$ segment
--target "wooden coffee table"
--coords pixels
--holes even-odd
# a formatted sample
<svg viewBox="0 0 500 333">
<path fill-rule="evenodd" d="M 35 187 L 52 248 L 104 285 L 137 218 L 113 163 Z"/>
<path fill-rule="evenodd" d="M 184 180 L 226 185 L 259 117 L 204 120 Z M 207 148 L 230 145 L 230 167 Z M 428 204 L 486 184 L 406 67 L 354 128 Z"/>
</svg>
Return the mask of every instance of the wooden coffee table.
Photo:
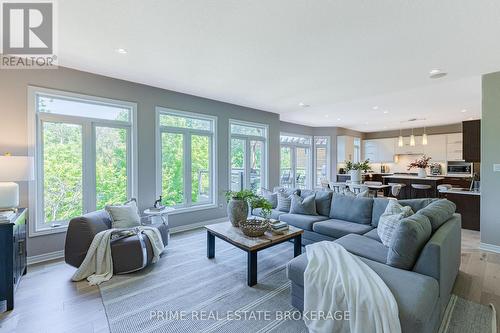
<svg viewBox="0 0 500 333">
<path fill-rule="evenodd" d="M 289 240 L 293 239 L 294 243 L 294 258 L 302 253 L 301 241 L 303 230 L 289 225 L 289 230 L 282 235 L 275 235 L 268 231 L 262 237 L 249 237 L 243 234 L 240 228 L 236 228 L 229 222 L 223 223 L 213 224 L 205 227 L 207 231 L 207 257 L 210 259 L 215 257 L 215 236 L 247 252 L 247 282 L 248 286 L 254 286 L 257 282 L 257 255 L 258 251 L 271 247 Z"/>
</svg>

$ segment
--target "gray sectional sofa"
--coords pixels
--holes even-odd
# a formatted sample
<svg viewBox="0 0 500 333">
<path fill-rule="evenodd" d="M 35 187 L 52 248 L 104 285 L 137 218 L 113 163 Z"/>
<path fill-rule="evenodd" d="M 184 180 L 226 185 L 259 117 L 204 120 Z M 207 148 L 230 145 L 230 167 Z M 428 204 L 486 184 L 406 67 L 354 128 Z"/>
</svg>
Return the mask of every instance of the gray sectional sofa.
<svg viewBox="0 0 500 333">
<path fill-rule="evenodd" d="M 306 215 L 292 214 L 273 209 L 272 217 L 286 222 L 304 230 L 303 245 L 325 240 L 337 242 L 350 252 L 358 256 L 382 278 L 392 292 L 398 304 L 401 324 L 403 332 L 437 332 L 451 293 L 459 269 L 461 253 L 461 215 L 440 208 L 439 205 L 433 204 L 431 209 L 422 210 L 437 199 L 416 199 L 398 201 L 404 206 L 410 206 L 414 212 L 427 215 L 431 214 L 429 219 L 433 229 L 429 239 L 418 250 L 416 258 L 407 269 L 391 266 L 388 257 L 391 249 L 382 244 L 377 232 L 378 222 L 390 199 L 384 198 L 356 198 L 339 195 L 328 192 L 317 192 L 316 199 L 317 215 Z M 292 283 L 291 304 L 302 311 L 303 308 L 304 283 L 303 276 L 308 261 L 305 253 L 288 262 L 287 273 Z M 304 197 L 311 195 L 312 191 L 301 190 L 300 196 Z M 253 215 L 260 215 L 260 209 L 253 209 Z M 438 224 L 432 220 L 442 219 Z M 409 238 L 408 243 L 413 241 Z"/>
</svg>

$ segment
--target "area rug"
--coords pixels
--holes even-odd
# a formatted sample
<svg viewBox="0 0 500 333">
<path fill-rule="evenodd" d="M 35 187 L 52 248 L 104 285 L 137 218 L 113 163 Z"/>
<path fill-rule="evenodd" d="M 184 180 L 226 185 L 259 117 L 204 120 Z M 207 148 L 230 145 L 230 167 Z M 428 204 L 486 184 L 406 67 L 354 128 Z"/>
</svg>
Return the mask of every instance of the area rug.
<svg viewBox="0 0 500 333">
<path fill-rule="evenodd" d="M 210 260 L 206 258 L 206 234 L 203 228 L 173 235 L 166 251 L 159 262 L 142 271 L 131 274 L 114 276 L 111 280 L 99 286 L 111 333 L 134 332 L 140 333 L 155 332 L 234 332 L 242 333 L 267 332 L 308 332 L 299 312 L 290 305 L 290 283 L 286 276 L 285 264 L 293 257 L 293 243 L 283 243 L 258 253 L 258 284 L 251 288 L 246 285 L 246 253 L 223 241 L 216 239 L 216 257 Z M 464 332 L 491 333 L 493 313 L 490 308 L 453 296 L 439 332 L 445 333 Z"/>
</svg>

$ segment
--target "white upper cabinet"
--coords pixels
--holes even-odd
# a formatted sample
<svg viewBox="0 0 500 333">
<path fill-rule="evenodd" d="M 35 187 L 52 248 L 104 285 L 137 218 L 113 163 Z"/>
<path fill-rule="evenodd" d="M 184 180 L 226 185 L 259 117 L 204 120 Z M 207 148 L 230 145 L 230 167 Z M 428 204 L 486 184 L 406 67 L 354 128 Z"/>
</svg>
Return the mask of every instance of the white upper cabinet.
<svg viewBox="0 0 500 333">
<path fill-rule="evenodd" d="M 338 163 L 342 163 L 346 161 L 353 161 L 354 157 L 354 137 L 350 136 L 337 136 L 337 161 Z"/>
<path fill-rule="evenodd" d="M 432 158 L 431 162 L 447 162 L 447 135 L 428 135 L 428 144 L 424 146 L 424 153 L 428 156 Z"/>
<path fill-rule="evenodd" d="M 462 161 L 463 159 L 463 137 L 462 133 L 455 133 L 451 134 L 447 134 L 446 136 L 447 142 L 446 149 L 447 161 Z"/>
<path fill-rule="evenodd" d="M 374 163 L 385 163 L 394 161 L 395 147 L 395 138 L 387 138 L 385 139 L 380 139 L 364 140 L 363 145 L 363 159 L 368 159 Z"/>
</svg>

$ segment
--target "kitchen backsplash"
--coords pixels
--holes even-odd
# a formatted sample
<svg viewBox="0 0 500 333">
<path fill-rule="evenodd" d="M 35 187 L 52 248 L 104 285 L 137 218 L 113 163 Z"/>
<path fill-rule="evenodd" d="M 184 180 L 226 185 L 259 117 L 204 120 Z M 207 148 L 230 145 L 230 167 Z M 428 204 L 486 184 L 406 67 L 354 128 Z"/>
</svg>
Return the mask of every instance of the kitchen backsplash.
<svg viewBox="0 0 500 333">
<path fill-rule="evenodd" d="M 382 165 L 386 166 L 386 172 L 393 173 L 401 173 L 412 172 L 416 173 L 418 171 L 415 169 L 411 169 L 413 170 L 408 171 L 408 165 L 413 161 L 421 157 L 420 155 L 398 155 L 398 162 L 384 163 L 372 163 L 370 164 L 374 172 L 381 172 Z M 441 173 L 444 174 L 446 173 L 446 163 L 440 162 L 441 168 Z M 430 170 L 427 172 L 430 173 Z"/>
</svg>

